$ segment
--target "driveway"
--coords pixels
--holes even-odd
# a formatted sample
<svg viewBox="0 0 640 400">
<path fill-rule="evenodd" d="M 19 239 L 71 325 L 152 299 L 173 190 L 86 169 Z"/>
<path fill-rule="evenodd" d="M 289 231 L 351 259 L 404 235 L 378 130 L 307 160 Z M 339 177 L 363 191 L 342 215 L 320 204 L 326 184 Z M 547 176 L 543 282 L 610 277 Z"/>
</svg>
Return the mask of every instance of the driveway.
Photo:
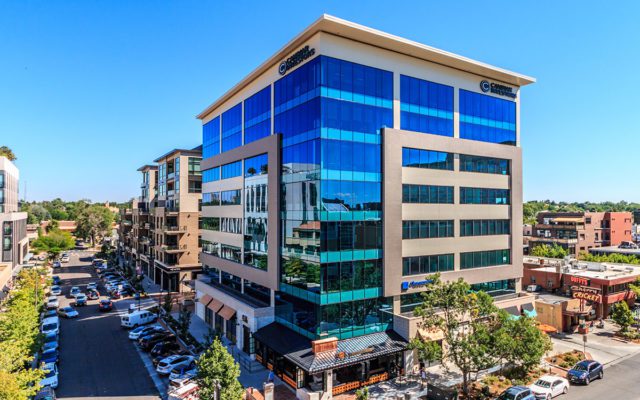
<svg viewBox="0 0 640 400">
<path fill-rule="evenodd" d="M 71 320 L 61 319 L 60 345 L 59 386 L 55 393 L 59 399 L 115 399 L 154 400 L 159 399 L 158 392 L 141 359 L 132 342 L 128 338 L 126 331 L 121 328 L 117 310 L 101 313 L 97 307 L 98 300 L 91 300 L 86 307 L 78 307 L 79 318 Z M 86 283 L 98 280 L 86 252 L 80 253 L 72 252 L 70 261 L 61 268 L 54 271 L 54 275 L 61 276 L 63 293 L 60 297 L 60 307 L 68 305 L 73 300 L 66 298 L 71 286 L 79 286 L 84 293 Z"/>
</svg>

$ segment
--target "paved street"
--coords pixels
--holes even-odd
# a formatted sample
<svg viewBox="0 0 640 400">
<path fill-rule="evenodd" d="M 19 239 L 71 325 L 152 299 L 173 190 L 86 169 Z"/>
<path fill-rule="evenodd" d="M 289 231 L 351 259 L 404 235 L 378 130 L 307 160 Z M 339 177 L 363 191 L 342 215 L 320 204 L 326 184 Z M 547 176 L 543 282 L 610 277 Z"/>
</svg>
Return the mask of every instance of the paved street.
<svg viewBox="0 0 640 400">
<path fill-rule="evenodd" d="M 128 339 L 127 332 L 121 328 L 118 314 L 116 310 L 106 313 L 100 313 L 97 308 L 97 300 L 93 300 L 85 307 L 78 307 L 79 318 L 71 320 L 62 319 L 61 323 L 60 346 L 61 346 L 59 388 L 55 391 L 59 399 L 129 399 L 144 400 L 158 399 L 157 390 L 132 342 Z M 71 261 L 58 270 L 54 270 L 54 274 L 62 278 L 63 296 L 59 296 L 61 306 L 67 306 L 72 300 L 66 297 L 71 286 L 80 286 L 84 293 L 86 283 L 99 280 L 90 264 L 88 253 L 80 257 L 75 253 L 71 253 Z"/>
<path fill-rule="evenodd" d="M 605 376 L 603 380 L 597 380 L 593 382 L 588 386 L 580 386 L 576 385 L 572 386 L 568 395 L 559 397 L 559 399 L 564 400 L 612 399 L 640 399 L 640 385 L 637 384 L 640 373 L 640 354 L 637 354 L 612 366 L 605 367 Z"/>
</svg>

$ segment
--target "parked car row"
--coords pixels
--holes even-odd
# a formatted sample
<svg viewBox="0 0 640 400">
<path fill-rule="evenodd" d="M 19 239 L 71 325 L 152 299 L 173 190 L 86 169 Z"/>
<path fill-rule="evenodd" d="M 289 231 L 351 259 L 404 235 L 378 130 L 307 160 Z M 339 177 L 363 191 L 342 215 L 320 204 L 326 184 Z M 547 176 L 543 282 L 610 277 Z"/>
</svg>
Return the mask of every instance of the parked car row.
<svg viewBox="0 0 640 400">
<path fill-rule="evenodd" d="M 170 381 L 170 385 L 176 387 L 182 387 L 195 377 L 197 372 L 195 364 L 195 357 L 182 348 L 178 342 L 176 336 L 159 325 L 147 325 L 151 322 L 156 320 L 155 315 L 145 310 L 140 311 L 136 311 L 121 317 L 122 327 L 132 327 L 128 334 L 130 340 L 135 340 L 138 347 L 144 352 L 148 352 L 155 367 L 158 374 L 164 376 L 168 376 Z"/>
<path fill-rule="evenodd" d="M 587 385 L 594 379 L 602 379 L 604 375 L 603 365 L 597 361 L 591 360 L 584 360 L 579 362 L 571 369 L 567 372 L 567 378 L 553 375 L 545 375 L 540 377 L 533 384 L 528 387 L 524 386 L 513 386 L 505 390 L 497 399 L 502 400 L 550 400 L 557 396 L 568 393 L 571 384 L 575 383 L 579 383 Z"/>
</svg>

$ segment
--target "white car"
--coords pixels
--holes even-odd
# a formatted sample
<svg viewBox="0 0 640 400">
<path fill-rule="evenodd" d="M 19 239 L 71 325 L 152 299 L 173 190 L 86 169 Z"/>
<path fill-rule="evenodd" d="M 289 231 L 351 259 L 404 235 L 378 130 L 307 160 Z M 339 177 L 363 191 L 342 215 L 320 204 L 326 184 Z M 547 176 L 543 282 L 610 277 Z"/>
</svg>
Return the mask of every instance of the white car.
<svg viewBox="0 0 640 400">
<path fill-rule="evenodd" d="M 171 370 L 175 368 L 179 368 L 183 367 L 185 370 L 190 368 L 194 362 L 195 358 L 194 356 L 184 355 L 173 355 L 168 357 L 161 360 L 158 364 L 156 370 L 160 375 L 166 375 L 170 374 Z"/>
<path fill-rule="evenodd" d="M 75 318 L 79 316 L 79 314 L 73 307 L 69 306 L 58 309 L 58 315 L 68 318 Z"/>
<path fill-rule="evenodd" d="M 52 317 L 45 318 L 42 322 L 41 327 L 41 331 L 44 335 L 51 334 L 59 334 L 59 318 L 56 316 Z"/>
<path fill-rule="evenodd" d="M 51 287 L 50 294 L 53 296 L 58 296 L 62 294 L 62 290 L 59 285 L 55 285 Z"/>
<path fill-rule="evenodd" d="M 87 290 L 97 290 L 97 283 L 95 282 L 91 282 L 87 284 L 86 289 Z"/>
<path fill-rule="evenodd" d="M 69 295 L 70 293 L 70 297 L 74 297 L 81 293 L 80 288 L 77 286 L 73 286 L 70 290 Z"/>
<path fill-rule="evenodd" d="M 58 387 L 58 371 L 57 367 L 55 363 L 48 363 L 43 365 L 41 369 L 45 372 L 45 378 L 40 381 L 40 386 L 49 386 L 54 389 Z"/>
<path fill-rule="evenodd" d="M 66 256 L 62 256 L 60 261 L 63 263 L 67 263 L 71 260 L 70 259 L 68 255 Z"/>
<path fill-rule="evenodd" d="M 566 379 L 558 376 L 550 375 L 545 375 L 540 377 L 537 381 L 530 386 L 530 388 L 536 399 L 551 400 L 552 398 L 562 394 L 567 394 L 569 389 L 569 381 Z"/>
<path fill-rule="evenodd" d="M 152 333 L 165 331 L 166 330 L 162 327 L 158 325 L 153 325 L 151 326 L 140 326 L 134 329 L 129 332 L 129 339 L 133 340 L 137 340 L 141 337 Z"/>
<path fill-rule="evenodd" d="M 57 296 L 51 296 L 47 299 L 46 308 L 49 309 L 55 309 L 59 307 L 59 302 Z"/>
</svg>

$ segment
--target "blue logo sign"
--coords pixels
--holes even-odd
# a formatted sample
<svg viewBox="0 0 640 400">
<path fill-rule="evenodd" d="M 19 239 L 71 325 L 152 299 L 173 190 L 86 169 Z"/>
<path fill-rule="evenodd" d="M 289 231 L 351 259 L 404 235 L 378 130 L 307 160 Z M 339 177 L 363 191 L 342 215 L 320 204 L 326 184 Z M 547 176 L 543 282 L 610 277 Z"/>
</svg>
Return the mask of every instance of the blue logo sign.
<svg viewBox="0 0 640 400">
<path fill-rule="evenodd" d="M 485 80 L 484 80 L 480 82 L 480 87 L 483 92 L 489 92 L 489 91 L 491 88 L 491 86 L 489 82 Z"/>
<path fill-rule="evenodd" d="M 298 65 L 307 59 L 315 54 L 315 49 L 308 47 L 310 46 L 306 46 L 300 50 L 284 61 L 279 65 L 278 70 L 279 74 L 282 75 L 286 74 L 286 72 Z"/>
<path fill-rule="evenodd" d="M 417 281 L 401 282 L 401 291 L 405 291 L 409 289 L 413 289 L 423 287 L 428 285 L 432 283 L 434 281 L 430 279 L 425 279 L 427 280 Z"/>
</svg>

